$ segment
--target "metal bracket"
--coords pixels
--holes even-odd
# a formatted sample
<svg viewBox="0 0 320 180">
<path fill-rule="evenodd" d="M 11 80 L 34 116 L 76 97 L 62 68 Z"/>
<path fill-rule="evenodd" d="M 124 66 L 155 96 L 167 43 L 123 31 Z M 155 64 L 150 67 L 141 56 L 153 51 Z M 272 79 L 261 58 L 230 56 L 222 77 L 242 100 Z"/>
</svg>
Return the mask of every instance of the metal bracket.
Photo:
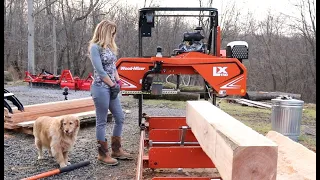
<svg viewBox="0 0 320 180">
<path fill-rule="evenodd" d="M 182 126 L 181 128 L 182 134 L 181 132 L 180 143 L 181 143 L 180 146 L 184 146 L 185 141 L 184 143 L 185 139 L 186 131 L 188 128 L 188 126 Z"/>
</svg>

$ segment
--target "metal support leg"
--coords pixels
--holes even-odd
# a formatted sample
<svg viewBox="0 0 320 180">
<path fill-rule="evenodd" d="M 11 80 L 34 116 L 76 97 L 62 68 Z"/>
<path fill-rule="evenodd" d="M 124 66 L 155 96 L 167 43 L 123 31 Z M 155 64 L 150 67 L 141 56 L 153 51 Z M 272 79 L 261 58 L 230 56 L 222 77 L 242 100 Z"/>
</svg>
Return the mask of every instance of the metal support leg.
<svg viewBox="0 0 320 180">
<path fill-rule="evenodd" d="M 176 89 L 179 89 L 180 81 L 180 75 L 178 73 L 177 78 L 177 82 Z"/>
<path fill-rule="evenodd" d="M 208 95 L 208 90 L 206 84 L 206 83 L 205 81 L 204 89 L 205 89 L 204 98 L 207 102 L 209 96 Z"/>
<path fill-rule="evenodd" d="M 182 126 L 181 128 L 182 134 L 181 132 L 180 144 L 181 142 L 180 146 L 184 146 L 184 144 L 186 132 L 188 128 L 188 126 Z"/>
<path fill-rule="evenodd" d="M 216 106 L 216 94 L 214 92 L 212 95 L 212 104 Z"/>
<path fill-rule="evenodd" d="M 209 93 L 207 86 L 208 88 L 208 84 L 207 81 L 204 80 L 204 90 L 205 88 L 204 99 L 207 101 L 209 98 L 208 92 Z"/>
<path fill-rule="evenodd" d="M 143 98 L 143 94 L 140 94 L 138 98 L 139 113 L 139 120 L 138 118 L 139 123 L 139 127 L 141 127 L 142 121 L 142 110 Z"/>
</svg>

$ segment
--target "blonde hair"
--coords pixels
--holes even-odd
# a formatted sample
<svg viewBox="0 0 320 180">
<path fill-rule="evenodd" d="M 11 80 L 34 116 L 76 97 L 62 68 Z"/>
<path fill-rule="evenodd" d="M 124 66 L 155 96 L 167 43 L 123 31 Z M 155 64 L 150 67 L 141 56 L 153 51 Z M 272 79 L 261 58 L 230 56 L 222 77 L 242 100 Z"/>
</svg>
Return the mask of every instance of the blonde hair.
<svg viewBox="0 0 320 180">
<path fill-rule="evenodd" d="M 108 47 L 113 53 L 117 55 L 118 53 L 118 48 L 115 42 L 116 31 L 117 27 L 115 23 L 108 20 L 102 20 L 96 27 L 92 38 L 89 42 L 89 50 L 93 43 L 95 43 L 100 46 L 104 48 L 106 48 Z"/>
</svg>

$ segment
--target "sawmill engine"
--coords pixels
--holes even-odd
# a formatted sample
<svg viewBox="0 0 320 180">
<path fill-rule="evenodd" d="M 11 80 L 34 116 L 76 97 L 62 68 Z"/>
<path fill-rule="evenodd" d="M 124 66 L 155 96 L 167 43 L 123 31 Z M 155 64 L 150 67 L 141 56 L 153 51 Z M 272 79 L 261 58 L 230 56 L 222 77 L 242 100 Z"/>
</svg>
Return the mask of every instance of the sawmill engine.
<svg viewBox="0 0 320 180">
<path fill-rule="evenodd" d="M 183 40 L 178 49 L 173 50 L 174 54 L 172 55 L 182 54 L 180 53 L 187 52 L 199 52 L 206 53 L 207 51 L 207 47 L 206 43 L 203 42 L 204 36 L 200 32 L 204 29 L 201 27 L 197 27 L 193 30 L 195 30 L 195 32 L 187 32 L 183 34 Z M 249 55 L 248 43 L 244 41 L 232 41 L 227 44 L 226 51 L 226 57 L 229 58 L 236 58 L 242 63 L 243 58 L 244 59 L 248 59 L 248 53 Z"/>
<path fill-rule="evenodd" d="M 203 41 L 204 37 L 201 33 L 202 27 L 197 27 L 193 30 L 195 30 L 195 32 L 185 32 L 183 35 L 183 39 L 181 45 L 180 43 L 178 49 L 174 49 L 174 55 L 180 54 L 184 52 L 200 52 L 205 53 L 206 51 L 206 46 L 204 42 Z"/>
</svg>

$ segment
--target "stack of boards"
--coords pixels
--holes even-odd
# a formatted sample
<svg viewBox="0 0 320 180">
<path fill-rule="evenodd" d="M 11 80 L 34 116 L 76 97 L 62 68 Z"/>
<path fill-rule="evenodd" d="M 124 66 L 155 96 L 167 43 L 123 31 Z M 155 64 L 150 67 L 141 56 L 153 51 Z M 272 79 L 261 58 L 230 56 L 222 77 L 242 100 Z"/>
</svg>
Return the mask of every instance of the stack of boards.
<svg viewBox="0 0 320 180">
<path fill-rule="evenodd" d="M 7 129 L 20 130 L 25 133 L 32 134 L 32 127 L 34 122 L 38 117 L 45 116 L 57 117 L 65 115 L 75 115 L 79 117 L 81 122 L 91 119 L 95 117 L 95 109 L 92 97 L 87 97 L 89 98 L 84 98 L 71 100 L 61 101 L 46 103 L 37 104 L 24 106 L 24 111 L 22 112 L 17 109 L 18 108 L 13 108 L 13 114 L 9 113 L 5 108 L 4 119 L 4 128 Z M 110 111 L 108 115 L 111 115 Z"/>
</svg>

